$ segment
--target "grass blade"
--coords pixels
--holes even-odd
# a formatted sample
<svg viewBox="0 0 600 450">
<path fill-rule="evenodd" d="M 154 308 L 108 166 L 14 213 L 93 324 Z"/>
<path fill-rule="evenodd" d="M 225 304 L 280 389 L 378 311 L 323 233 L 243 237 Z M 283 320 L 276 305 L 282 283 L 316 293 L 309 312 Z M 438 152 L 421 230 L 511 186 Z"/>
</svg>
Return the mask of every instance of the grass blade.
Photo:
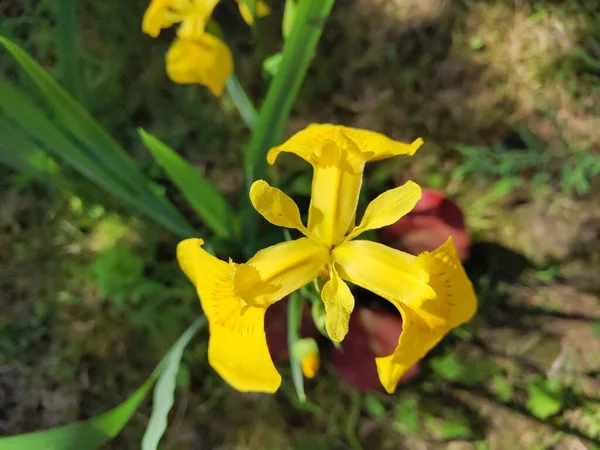
<svg viewBox="0 0 600 450">
<path fill-rule="evenodd" d="M 180 337 L 181 343 L 176 344 L 163 359 L 161 363 L 165 366 L 157 381 L 154 391 L 152 413 L 142 440 L 142 450 L 156 450 L 158 446 L 159 442 L 167 427 L 167 421 L 169 412 L 174 402 L 174 396 L 176 385 L 176 379 L 179 369 L 183 351 L 191 338 L 207 320 L 197 321 Z"/>
<path fill-rule="evenodd" d="M 317 47 L 324 25 L 335 0 L 323 0 L 319 1 L 303 0 L 295 12 L 294 24 L 284 46 L 281 64 L 269 87 L 265 101 L 260 110 L 259 120 L 253 132 L 245 157 L 245 164 L 246 176 L 249 182 L 256 179 L 263 178 L 266 171 L 266 154 L 269 149 L 278 143 L 283 133 L 286 122 Z"/>
<path fill-rule="evenodd" d="M 227 79 L 226 83 L 227 89 L 230 96 L 240 115 L 248 127 L 253 130 L 258 120 L 258 115 L 254 106 L 244 90 L 235 74 L 233 74 Z"/>
<path fill-rule="evenodd" d="M 85 421 L 77 422 L 61 427 L 20 435 L 0 438 L 0 450 L 76 450 L 87 449 L 91 450 L 99 448 L 119 434 L 151 389 L 154 382 L 172 366 L 174 360 L 173 355 L 179 355 L 179 359 L 182 352 L 196 332 L 206 324 L 206 317 L 201 317 L 196 320 L 180 337 L 167 353 L 147 380 L 126 400 L 116 407 L 105 413 Z"/>
<path fill-rule="evenodd" d="M 161 167 L 163 167 L 171 179 L 206 224 L 220 237 L 227 238 L 231 236 L 231 224 L 233 213 L 228 203 L 221 193 L 191 165 L 171 148 L 152 135 L 140 128 L 139 133 L 144 144 L 154 157 Z"/>
<path fill-rule="evenodd" d="M 79 60 L 77 24 L 77 10 L 78 0 L 57 0 L 54 5 L 54 14 L 57 24 L 55 31 L 57 35 L 58 49 L 58 58 L 61 74 L 61 79 L 63 84 L 73 97 L 82 103 L 85 103 L 84 88 L 82 81 L 82 72 L 79 65 Z"/>
</svg>

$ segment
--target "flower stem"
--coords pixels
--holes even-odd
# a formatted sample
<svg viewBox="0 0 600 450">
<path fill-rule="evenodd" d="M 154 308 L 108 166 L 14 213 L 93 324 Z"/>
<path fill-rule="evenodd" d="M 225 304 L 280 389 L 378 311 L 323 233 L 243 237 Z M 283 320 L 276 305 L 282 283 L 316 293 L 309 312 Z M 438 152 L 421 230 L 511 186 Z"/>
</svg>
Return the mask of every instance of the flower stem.
<svg viewBox="0 0 600 450">
<path fill-rule="evenodd" d="M 306 399 L 303 381 L 303 375 L 301 367 L 301 363 L 294 355 L 292 350 L 295 344 L 300 338 L 300 328 L 302 317 L 303 299 L 296 291 L 290 295 L 288 306 L 288 314 L 287 318 L 288 322 L 288 349 L 293 382 L 299 401 L 303 403 Z"/>
</svg>

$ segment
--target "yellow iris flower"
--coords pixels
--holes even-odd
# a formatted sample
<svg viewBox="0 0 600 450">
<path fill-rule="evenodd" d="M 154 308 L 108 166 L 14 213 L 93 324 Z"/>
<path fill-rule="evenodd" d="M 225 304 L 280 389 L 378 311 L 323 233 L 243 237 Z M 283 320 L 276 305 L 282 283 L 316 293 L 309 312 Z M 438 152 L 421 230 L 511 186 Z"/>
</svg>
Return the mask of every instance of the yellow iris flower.
<svg viewBox="0 0 600 450">
<path fill-rule="evenodd" d="M 403 319 L 403 331 L 393 354 L 376 360 L 379 377 L 385 389 L 392 394 L 403 373 L 426 354 L 452 328 L 470 319 L 476 309 L 476 297 L 450 239 L 434 252 L 414 256 L 375 242 L 355 239 L 360 233 L 392 224 L 411 210 L 422 195 L 419 186 L 410 181 L 375 198 L 367 207 L 359 224 L 355 225 L 356 211 L 365 163 L 401 155 L 413 155 L 422 143 L 421 138 L 409 144 L 394 141 L 378 133 L 334 125 L 312 125 L 296 134 L 283 144 L 270 150 L 267 159 L 272 165 L 281 152 L 294 153 L 310 163 L 314 170 L 307 226 L 302 223 L 298 207 L 289 196 L 260 179 L 251 186 L 250 198 L 255 209 L 273 225 L 300 230 L 304 237 L 260 250 L 247 263 L 241 264 L 219 260 L 204 250 L 202 239 L 186 239 L 177 246 L 177 258 L 182 269 L 195 286 L 210 327 L 208 358 L 211 365 L 230 385 L 241 391 L 275 392 L 282 381 L 270 357 L 264 329 L 265 312 L 268 307 L 321 275 L 327 278 L 321 292 L 326 312 L 326 329 L 331 339 L 340 342 L 347 333 L 349 317 L 354 307 L 354 298 L 346 281 L 367 289 L 389 301 L 398 309 Z"/>
<path fill-rule="evenodd" d="M 144 15 L 142 26 L 142 31 L 153 37 L 157 37 L 163 29 L 168 28 L 176 24 L 180 24 L 177 30 L 177 37 L 171 46 L 167 55 L 167 73 L 170 79 L 177 83 L 197 83 L 207 86 L 216 97 L 221 95 L 226 81 L 233 71 L 233 60 L 230 50 L 222 40 L 205 32 L 205 28 L 211 17 L 214 9 L 220 0 L 152 0 Z M 247 23 L 252 24 L 252 16 L 248 8 L 242 1 L 238 0 L 238 5 L 242 16 Z M 268 15 L 271 11 L 263 1 L 259 1 L 256 5 L 256 17 L 262 17 Z"/>
</svg>

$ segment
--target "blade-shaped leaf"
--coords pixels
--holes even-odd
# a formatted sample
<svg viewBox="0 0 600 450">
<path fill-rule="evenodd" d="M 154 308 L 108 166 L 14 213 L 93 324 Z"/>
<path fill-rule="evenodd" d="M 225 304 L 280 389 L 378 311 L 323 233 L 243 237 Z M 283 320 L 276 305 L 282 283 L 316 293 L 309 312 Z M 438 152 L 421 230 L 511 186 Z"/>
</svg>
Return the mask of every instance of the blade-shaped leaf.
<svg viewBox="0 0 600 450">
<path fill-rule="evenodd" d="M 202 317 L 196 320 L 180 337 L 163 358 L 157 367 L 146 381 L 126 400 L 118 406 L 105 413 L 87 420 L 73 423 L 65 426 L 21 435 L 0 438 L 0 450 L 76 450 L 87 449 L 91 450 L 99 448 L 119 434 L 151 389 L 154 382 L 168 372 L 174 364 L 178 366 L 183 350 L 198 330 L 206 324 L 206 318 Z M 179 357 L 174 359 L 173 354 Z"/>
<path fill-rule="evenodd" d="M 171 179 L 201 218 L 218 236 L 226 238 L 231 236 L 231 222 L 233 214 L 229 205 L 223 195 L 191 165 L 171 148 L 142 129 L 138 130 L 143 142 L 159 164 L 163 167 Z"/>
<path fill-rule="evenodd" d="M 132 159 L 127 154 L 86 110 L 68 93 L 34 60 L 16 44 L 8 39 L 0 36 L 0 42 L 9 52 L 33 81 L 53 115 L 53 120 L 46 119 L 54 128 L 53 134 L 62 133 L 71 141 L 68 152 L 64 152 L 61 146 L 55 147 L 55 151 L 72 156 L 78 156 L 76 169 L 114 193 L 115 189 L 130 192 L 130 197 L 124 199 L 133 204 L 163 226 L 183 237 L 188 237 L 194 234 L 193 229 L 181 215 L 153 184 L 140 173 Z M 28 116 L 14 117 L 17 113 L 13 113 L 14 120 L 28 121 Z M 0 98 L 6 97 L 2 88 Z M 44 117 L 42 113 L 36 115 Z M 56 127 L 55 122 L 61 126 Z"/>
<path fill-rule="evenodd" d="M 253 131 L 250 143 L 245 156 L 245 165 L 248 181 L 263 178 L 266 170 L 266 154 L 269 149 L 278 143 L 283 133 L 287 119 L 313 57 L 325 23 L 335 0 L 322 0 L 320 1 L 301 1 L 295 13 L 294 22 L 292 30 L 285 43 L 280 66 L 269 87 L 265 101 L 260 110 L 259 120 Z"/>
</svg>

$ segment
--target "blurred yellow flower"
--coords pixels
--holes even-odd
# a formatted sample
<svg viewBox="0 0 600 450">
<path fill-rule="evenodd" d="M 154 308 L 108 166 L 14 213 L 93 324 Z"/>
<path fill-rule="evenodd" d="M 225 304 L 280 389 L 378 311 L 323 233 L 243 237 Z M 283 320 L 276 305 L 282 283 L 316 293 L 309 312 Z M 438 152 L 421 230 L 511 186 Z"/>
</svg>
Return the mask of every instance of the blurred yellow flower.
<svg viewBox="0 0 600 450">
<path fill-rule="evenodd" d="M 211 17 L 214 9 L 220 0 L 152 0 L 144 15 L 142 26 L 142 31 L 153 37 L 157 37 L 163 29 L 168 28 L 176 24 L 180 24 L 177 30 L 177 37 L 169 49 L 167 56 L 167 74 L 172 81 L 179 83 L 197 83 L 207 86 L 215 96 L 219 96 L 222 92 L 226 81 L 233 72 L 233 59 L 230 51 L 223 41 L 213 35 L 206 33 L 205 28 Z M 247 23 L 252 24 L 252 16 L 248 8 L 243 1 L 237 0 L 241 15 Z M 256 17 L 262 17 L 268 15 L 270 11 L 269 7 L 262 0 L 256 3 Z"/>
<path fill-rule="evenodd" d="M 206 25 L 210 19 L 213 11 L 219 0 L 152 0 L 144 15 L 142 26 L 142 31 L 153 37 L 157 37 L 162 29 L 169 28 L 175 24 L 180 23 L 177 33 L 180 38 L 196 38 L 204 34 Z"/>
<path fill-rule="evenodd" d="M 450 239 L 434 252 L 414 256 L 372 241 L 354 240 L 362 232 L 390 225 L 409 212 L 420 198 L 421 190 L 413 181 L 383 193 L 369 204 L 359 224 L 355 225 L 356 211 L 365 163 L 400 155 L 413 155 L 422 143 L 421 138 L 409 144 L 394 141 L 376 132 L 326 124 L 312 125 L 296 134 L 283 144 L 270 150 L 267 159 L 272 165 L 281 152 L 294 153 L 309 162 L 314 170 L 307 227 L 302 223 L 298 207 L 289 196 L 260 179 L 251 186 L 250 198 L 256 210 L 274 225 L 300 230 L 305 237 L 259 250 L 245 265 L 221 261 L 202 249 L 202 239 L 186 239 L 177 246 L 179 265 L 195 286 L 210 326 L 209 363 L 227 382 L 240 391 L 275 392 L 282 379 L 271 361 L 264 330 L 264 318 L 267 307 L 310 282 L 324 272 L 328 279 L 320 293 L 326 309 L 326 331 L 333 341 L 341 341 L 348 331 L 349 318 L 354 306 L 354 297 L 345 281 L 351 282 L 373 292 L 391 302 L 403 317 L 403 330 L 394 354 L 377 359 L 378 374 L 387 392 L 393 392 L 402 374 L 429 351 L 451 328 L 468 320 L 476 310 L 475 295 Z"/>
<path fill-rule="evenodd" d="M 239 10 L 242 17 L 247 24 L 252 25 L 253 23 L 253 18 L 251 12 L 246 4 L 243 0 L 236 0 L 238 4 Z M 256 4 L 255 8 L 255 14 L 257 18 L 261 18 L 269 15 L 271 11 L 267 4 L 263 0 L 259 0 Z"/>
<path fill-rule="evenodd" d="M 220 96 L 227 80 L 233 70 L 233 58 L 227 46 L 219 38 L 206 33 L 196 39 L 176 39 L 171 46 L 167 54 L 167 60 L 166 67 L 169 78 L 173 81 L 179 83 L 197 83 L 207 86 L 215 96 Z"/>
</svg>

